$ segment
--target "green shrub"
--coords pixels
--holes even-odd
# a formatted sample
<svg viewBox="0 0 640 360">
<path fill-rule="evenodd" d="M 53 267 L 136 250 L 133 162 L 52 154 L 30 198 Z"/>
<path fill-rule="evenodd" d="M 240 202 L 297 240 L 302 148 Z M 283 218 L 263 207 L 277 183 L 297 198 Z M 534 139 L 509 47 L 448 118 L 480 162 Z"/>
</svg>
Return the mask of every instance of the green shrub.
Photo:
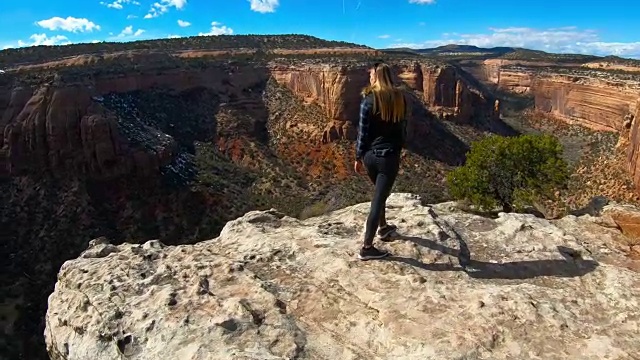
<svg viewBox="0 0 640 360">
<path fill-rule="evenodd" d="M 569 177 L 568 165 L 562 158 L 563 147 L 556 138 L 549 135 L 524 135 L 516 137 L 503 137 L 494 135 L 472 143 L 465 165 L 450 172 L 447 176 L 447 184 L 451 195 L 454 199 L 467 201 L 484 210 L 490 210 L 500 205 L 505 213 L 531 204 L 537 199 L 552 198 L 558 188 L 566 188 Z"/>
</svg>

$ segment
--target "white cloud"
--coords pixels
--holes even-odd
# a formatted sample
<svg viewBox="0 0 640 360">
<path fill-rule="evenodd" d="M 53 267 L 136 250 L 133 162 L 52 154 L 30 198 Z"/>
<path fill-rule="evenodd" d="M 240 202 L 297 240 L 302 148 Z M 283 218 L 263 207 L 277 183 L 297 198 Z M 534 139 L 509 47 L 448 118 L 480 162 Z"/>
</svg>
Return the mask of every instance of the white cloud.
<svg viewBox="0 0 640 360">
<path fill-rule="evenodd" d="M 148 14 L 143 18 L 148 19 L 157 17 L 169 11 L 171 7 L 175 7 L 177 9 L 182 9 L 186 6 L 187 0 L 160 0 L 160 2 L 155 2 L 151 7 Z"/>
<path fill-rule="evenodd" d="M 176 38 L 180 38 L 181 36 L 179 35 L 175 35 L 171 34 L 167 36 L 167 38 L 172 39 Z"/>
<path fill-rule="evenodd" d="M 435 2 L 435 0 L 409 0 L 409 3 L 420 4 L 420 5 L 429 4 L 434 4 Z"/>
<path fill-rule="evenodd" d="M 40 34 L 34 34 L 29 37 L 33 42 L 25 42 L 21 40 L 18 41 L 18 47 L 34 46 L 43 45 L 65 45 L 71 43 L 66 36 L 58 35 L 49 37 L 44 33 Z"/>
<path fill-rule="evenodd" d="M 129 15 L 128 14 L 127 19 L 134 19 L 139 17 L 136 15 L 131 15 L 133 14 Z"/>
<path fill-rule="evenodd" d="M 85 18 L 75 18 L 70 16 L 65 19 L 60 17 L 53 17 L 49 19 L 38 21 L 36 24 L 41 27 L 51 30 L 63 30 L 71 32 L 82 32 L 87 31 L 100 30 L 100 26 L 96 24 Z"/>
<path fill-rule="evenodd" d="M 210 36 L 225 35 L 229 35 L 233 34 L 233 29 L 232 29 L 215 21 L 211 23 L 211 29 L 209 32 L 205 33 L 199 33 L 199 36 Z"/>
<path fill-rule="evenodd" d="M 385 34 L 383 35 L 378 36 L 378 38 L 382 39 L 386 39 L 390 38 L 390 35 Z"/>
<path fill-rule="evenodd" d="M 601 41 L 597 32 L 593 30 L 583 30 L 571 26 L 566 27 L 543 29 L 537 29 L 522 27 L 496 28 L 490 28 L 488 33 L 463 34 L 453 33 L 446 33 L 439 39 L 428 40 L 421 43 L 398 43 L 390 45 L 390 47 L 429 48 L 448 44 L 471 45 L 482 47 L 494 47 L 498 46 L 517 47 L 560 53 L 572 53 L 602 55 L 613 55 L 640 58 L 640 41 L 634 42 L 605 42 Z"/>
<path fill-rule="evenodd" d="M 140 29 L 139 29 L 134 32 L 132 26 L 127 26 L 116 36 L 120 38 L 125 37 L 138 37 L 142 35 L 145 31 L 146 30 Z"/>
<path fill-rule="evenodd" d="M 279 0 L 247 0 L 250 2 L 250 6 L 251 10 L 256 12 L 263 13 L 270 13 L 275 12 L 276 7 L 280 6 L 279 5 Z"/>
<path fill-rule="evenodd" d="M 186 21 L 180 20 L 177 21 L 179 26 L 182 27 L 187 27 L 191 25 L 191 23 Z"/>
<path fill-rule="evenodd" d="M 141 4 L 137 1 L 133 0 L 114 0 L 113 2 L 109 3 L 102 1 L 99 3 L 102 5 L 106 5 L 107 7 L 120 10 L 121 9 L 123 9 L 123 4 L 128 4 L 139 5 Z"/>
</svg>

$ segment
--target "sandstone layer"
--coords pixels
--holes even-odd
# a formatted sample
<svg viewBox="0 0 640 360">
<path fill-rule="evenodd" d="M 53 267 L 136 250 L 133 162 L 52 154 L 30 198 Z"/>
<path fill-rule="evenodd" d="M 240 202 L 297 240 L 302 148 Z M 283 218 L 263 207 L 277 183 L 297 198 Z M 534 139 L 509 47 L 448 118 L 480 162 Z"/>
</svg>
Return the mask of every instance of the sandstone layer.
<svg viewBox="0 0 640 360">
<path fill-rule="evenodd" d="M 584 67 L 601 70 L 615 70 L 629 72 L 633 72 L 640 73 L 640 66 L 634 63 L 622 63 L 603 61 L 594 61 L 589 63 L 581 65 Z"/>
<path fill-rule="evenodd" d="M 423 206 L 418 198 L 409 194 L 393 194 L 388 201 L 388 218 L 399 226 L 399 236 L 389 245 L 393 258 L 365 263 L 355 259 L 369 204 L 364 203 L 302 222 L 274 211 L 255 211 L 227 224 L 218 238 L 188 246 L 165 246 L 157 241 L 116 246 L 97 238 L 78 259 L 67 261 L 60 270 L 56 287 L 49 299 L 45 336 L 50 359 L 235 359 L 513 359 L 634 359 L 640 352 L 637 336 L 640 325 L 640 279 L 638 263 L 622 255 L 619 230 L 590 215 L 549 221 L 522 214 L 501 214 L 494 220 L 457 211 L 451 203 Z"/>
</svg>

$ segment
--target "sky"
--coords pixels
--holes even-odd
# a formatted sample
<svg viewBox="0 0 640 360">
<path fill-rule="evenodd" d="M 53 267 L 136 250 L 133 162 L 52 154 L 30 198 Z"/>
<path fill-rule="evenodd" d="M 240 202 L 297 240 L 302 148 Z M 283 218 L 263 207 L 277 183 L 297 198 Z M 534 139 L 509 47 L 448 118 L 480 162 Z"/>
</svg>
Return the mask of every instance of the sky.
<svg viewBox="0 0 640 360">
<path fill-rule="evenodd" d="M 538 0 L 532 1 L 497 0 L 489 1 L 467 0 L 177 0 L 26 0 L 19 1 L 0 0 L 0 48 L 106 41 L 123 41 L 201 35 L 240 34 L 307 34 L 330 40 L 339 40 L 358 43 L 377 48 L 400 47 L 425 48 L 454 43 L 485 47 L 500 46 L 522 47 L 552 52 L 614 55 L 640 59 L 640 0 L 610 0 L 606 2 L 591 0 Z"/>
</svg>

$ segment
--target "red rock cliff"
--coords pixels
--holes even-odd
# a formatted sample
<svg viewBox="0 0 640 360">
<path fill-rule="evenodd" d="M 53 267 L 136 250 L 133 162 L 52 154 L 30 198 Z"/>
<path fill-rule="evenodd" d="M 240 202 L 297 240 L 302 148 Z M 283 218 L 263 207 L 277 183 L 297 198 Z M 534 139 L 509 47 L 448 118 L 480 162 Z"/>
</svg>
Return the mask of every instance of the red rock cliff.
<svg viewBox="0 0 640 360">
<path fill-rule="evenodd" d="M 522 71 L 517 68 L 513 68 L 514 65 L 521 66 L 529 64 L 539 66 L 539 63 L 517 62 L 511 60 L 495 59 L 480 61 L 465 61 L 461 63 L 463 69 L 480 81 L 488 85 L 497 87 L 498 89 L 510 91 L 515 93 L 524 94 L 530 92 L 531 82 L 534 76 L 531 72 Z"/>
<path fill-rule="evenodd" d="M 481 117 L 486 117 L 495 118 L 499 116 L 499 111 L 495 107 L 495 99 L 474 83 L 474 78 L 463 72 L 451 66 L 425 65 L 422 68 L 423 78 L 424 100 L 426 104 L 442 117 L 463 123 L 468 123 Z"/>
<path fill-rule="evenodd" d="M 637 189 L 640 193 L 640 98 L 638 98 L 635 104 L 635 113 L 627 118 L 627 122 L 630 128 L 628 142 L 625 142 L 627 146 L 627 156 L 628 170 L 632 176 Z"/>
<path fill-rule="evenodd" d="M 130 173 L 146 175 L 154 171 L 161 165 L 170 161 L 175 143 L 171 140 L 151 151 L 134 148 L 118 133 L 116 116 L 108 111 L 95 99 L 112 92 L 119 93 L 161 87 L 180 91 L 201 86 L 217 90 L 226 95 L 240 97 L 257 83 L 264 82 L 268 77 L 266 70 L 249 66 L 241 67 L 226 67 L 222 66 L 198 70 L 173 69 L 159 72 L 153 71 L 120 75 L 109 75 L 96 77 L 92 80 L 69 84 L 62 81 L 34 88 L 22 87 L 14 88 L 2 114 L 3 137 L 0 141 L 0 175 L 17 174 L 29 169 L 82 172 L 103 178 Z"/>
<path fill-rule="evenodd" d="M 272 74 L 277 81 L 287 87 L 308 103 L 316 103 L 324 109 L 329 122 L 322 138 L 323 142 L 329 142 L 339 138 L 354 139 L 356 134 L 354 127 L 357 123 L 361 89 L 369 84 L 369 77 L 366 66 L 333 66 L 320 64 L 302 67 L 276 66 L 272 69 Z M 494 109 L 494 99 L 489 97 L 452 66 L 446 66 L 410 62 L 393 65 L 393 69 L 398 78 L 419 95 L 426 106 L 437 116 L 450 120 L 467 123 L 478 117 L 494 117 L 499 115 Z"/>
<path fill-rule="evenodd" d="M 577 77 L 562 75 L 539 77 L 534 78 L 531 91 L 535 98 L 535 106 L 538 111 L 550 113 L 556 117 L 568 122 L 577 123 L 597 130 L 614 131 L 622 130 L 624 118 L 634 110 L 636 100 L 639 93 L 638 89 L 631 88 L 622 83 L 615 83 L 582 77 Z"/>
<path fill-rule="evenodd" d="M 158 164 L 168 160 L 171 156 L 172 144 L 163 149 L 158 149 L 154 155 L 143 151 L 130 149 L 118 134 L 116 118 L 92 100 L 92 94 L 99 95 L 88 86 L 80 85 L 58 86 L 46 85 L 34 90 L 30 97 L 25 95 L 31 92 L 24 89 L 17 89 L 3 117 L 4 131 L 2 150 L 5 157 L 4 171 L 14 175 L 30 169 L 62 171 L 72 171 L 91 174 L 103 177 L 117 176 L 134 171 L 141 174 L 147 174 L 157 168 Z"/>
<path fill-rule="evenodd" d="M 536 110 L 547 113 L 567 122 L 580 124 L 597 130 L 621 131 L 624 117 L 632 112 L 635 101 L 640 91 L 640 87 L 632 82 L 622 78 L 618 79 L 609 74 L 594 71 L 575 69 L 579 64 L 558 64 L 495 59 L 480 61 L 468 61 L 463 63 L 463 68 L 485 84 L 514 93 L 534 96 Z"/>
</svg>

